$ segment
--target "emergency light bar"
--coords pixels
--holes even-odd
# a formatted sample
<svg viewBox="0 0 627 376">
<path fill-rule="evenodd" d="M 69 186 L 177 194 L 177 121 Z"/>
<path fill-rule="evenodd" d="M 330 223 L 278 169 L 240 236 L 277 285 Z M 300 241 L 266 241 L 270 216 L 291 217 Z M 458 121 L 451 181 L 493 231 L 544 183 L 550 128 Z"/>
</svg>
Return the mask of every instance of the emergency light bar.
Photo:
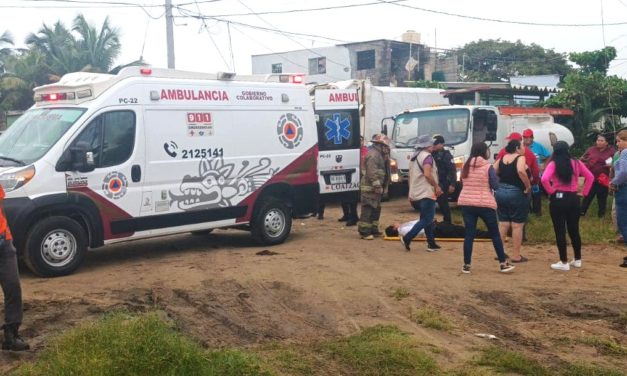
<svg viewBox="0 0 627 376">
<path fill-rule="evenodd" d="M 34 102 L 51 102 L 71 100 L 86 98 L 92 96 L 92 92 L 89 88 L 75 92 L 62 92 L 56 93 L 34 94 Z"/>
<path fill-rule="evenodd" d="M 304 74 L 283 74 L 279 75 L 279 82 L 282 83 L 289 83 L 300 84 L 304 83 Z"/>
</svg>

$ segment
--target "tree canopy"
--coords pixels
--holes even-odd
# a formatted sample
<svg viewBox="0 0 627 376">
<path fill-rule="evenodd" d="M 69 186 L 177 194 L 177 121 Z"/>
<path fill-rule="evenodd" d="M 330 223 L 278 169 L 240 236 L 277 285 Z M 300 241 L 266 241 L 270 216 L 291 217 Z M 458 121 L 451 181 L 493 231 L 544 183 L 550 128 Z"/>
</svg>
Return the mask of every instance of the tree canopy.
<svg viewBox="0 0 627 376">
<path fill-rule="evenodd" d="M 572 70 L 568 64 L 566 54 L 557 53 L 551 49 L 546 49 L 536 44 L 525 45 L 519 40 L 515 42 L 497 40 L 481 40 L 472 42 L 465 45 L 456 52 L 463 81 L 499 82 L 508 81 L 511 76 L 526 75 L 558 74 L 563 77 Z"/>
<path fill-rule="evenodd" d="M 32 89 L 37 86 L 57 81 L 66 73 L 81 71 L 104 73 L 121 68 L 112 66 L 121 51 L 118 29 L 111 25 L 107 17 L 99 28 L 89 23 L 81 13 L 74 20 L 71 30 L 59 21 L 50 26 L 44 23 L 38 31 L 29 35 L 24 42 L 29 46 L 24 50 L 19 50 L 12 48 L 14 42 L 10 33 L 6 31 L 0 35 L 0 110 L 24 110 L 32 105 Z M 127 65 L 144 64 L 139 61 Z"/>
</svg>

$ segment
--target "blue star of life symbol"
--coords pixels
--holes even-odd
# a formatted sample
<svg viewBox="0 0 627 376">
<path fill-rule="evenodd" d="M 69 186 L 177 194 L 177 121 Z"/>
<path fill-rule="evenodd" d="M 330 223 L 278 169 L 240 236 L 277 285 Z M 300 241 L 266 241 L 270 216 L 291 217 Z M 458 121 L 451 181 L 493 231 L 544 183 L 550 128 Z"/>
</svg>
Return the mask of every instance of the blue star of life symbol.
<svg viewBox="0 0 627 376">
<path fill-rule="evenodd" d="M 325 135 L 328 141 L 334 140 L 332 141 L 337 145 L 342 144 L 343 139 L 347 140 L 351 137 L 350 126 L 350 122 L 348 119 L 340 117 L 340 114 L 333 114 L 333 117 L 326 120 L 325 125 L 327 129 Z"/>
</svg>

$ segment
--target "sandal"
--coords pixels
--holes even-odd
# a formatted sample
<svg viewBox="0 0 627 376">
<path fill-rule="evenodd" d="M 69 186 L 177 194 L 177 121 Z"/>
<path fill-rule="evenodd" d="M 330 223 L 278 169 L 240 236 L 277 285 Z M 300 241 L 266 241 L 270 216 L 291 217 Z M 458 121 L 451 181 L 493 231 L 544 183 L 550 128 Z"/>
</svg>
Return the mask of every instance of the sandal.
<svg viewBox="0 0 627 376">
<path fill-rule="evenodd" d="M 523 263 L 528 261 L 528 258 L 525 257 L 521 255 L 519 260 L 510 259 L 509 261 L 512 263 Z"/>
</svg>

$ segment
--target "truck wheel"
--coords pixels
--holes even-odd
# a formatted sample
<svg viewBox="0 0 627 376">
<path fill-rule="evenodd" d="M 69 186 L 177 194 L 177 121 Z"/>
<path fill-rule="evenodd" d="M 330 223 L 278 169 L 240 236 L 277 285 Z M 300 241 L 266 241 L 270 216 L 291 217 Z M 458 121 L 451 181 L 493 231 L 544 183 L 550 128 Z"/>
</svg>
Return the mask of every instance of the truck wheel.
<svg viewBox="0 0 627 376">
<path fill-rule="evenodd" d="M 283 243 L 288 236 L 291 230 L 292 220 L 290 208 L 286 204 L 279 200 L 272 198 L 266 198 L 261 203 L 253 218 L 252 228 L 251 231 L 254 238 L 260 243 L 264 245 L 273 245 Z"/>
<path fill-rule="evenodd" d="M 44 277 L 56 277 L 70 274 L 82 264 L 87 252 L 87 237 L 82 226 L 71 218 L 59 216 L 55 216 L 42 219 L 36 223 L 29 233 L 25 246 L 23 258 L 28 268 L 38 275 Z"/>
</svg>

